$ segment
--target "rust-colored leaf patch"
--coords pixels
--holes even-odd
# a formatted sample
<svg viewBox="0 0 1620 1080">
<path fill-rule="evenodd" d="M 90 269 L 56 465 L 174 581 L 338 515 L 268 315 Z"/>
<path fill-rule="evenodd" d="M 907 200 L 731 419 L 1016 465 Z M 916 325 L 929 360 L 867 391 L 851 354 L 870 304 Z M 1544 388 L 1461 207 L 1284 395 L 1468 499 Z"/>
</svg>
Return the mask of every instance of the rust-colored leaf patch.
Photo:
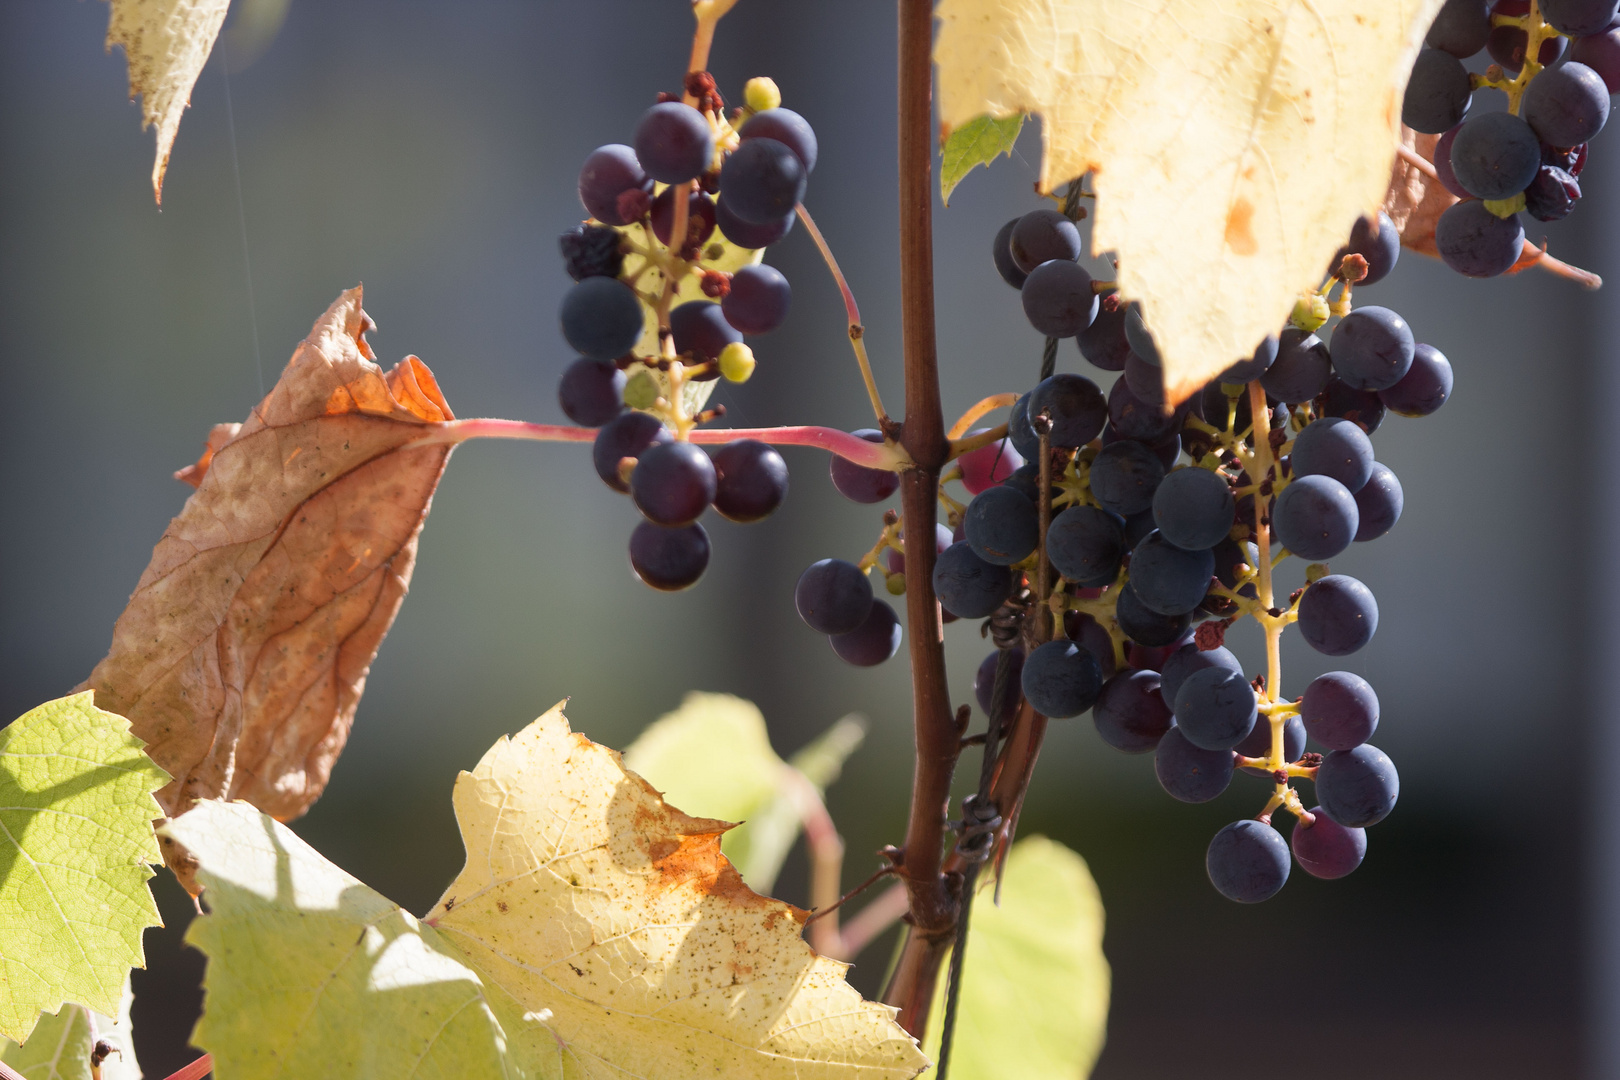
<svg viewBox="0 0 1620 1080">
<path fill-rule="evenodd" d="M 176 475 L 197 489 L 162 537 L 114 631 L 111 649 L 86 682 L 100 707 L 125 715 L 155 761 L 175 778 L 157 797 L 171 817 L 204 798 L 243 799 L 282 821 L 299 816 L 320 795 L 347 738 L 372 660 L 408 589 L 420 531 L 451 446 L 412 446 L 427 426 L 454 418 L 427 366 L 413 356 L 384 373 L 363 336 L 371 326 L 358 287 L 343 294 L 317 322 L 269 394 L 244 423 L 215 426 L 201 460 Z"/>
</svg>

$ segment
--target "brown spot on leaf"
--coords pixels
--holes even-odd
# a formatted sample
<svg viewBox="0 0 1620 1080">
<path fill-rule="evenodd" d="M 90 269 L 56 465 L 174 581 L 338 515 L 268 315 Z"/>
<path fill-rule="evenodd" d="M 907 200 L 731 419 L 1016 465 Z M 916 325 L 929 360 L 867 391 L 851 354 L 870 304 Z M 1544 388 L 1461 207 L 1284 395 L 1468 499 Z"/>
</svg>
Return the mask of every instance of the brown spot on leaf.
<svg viewBox="0 0 1620 1080">
<path fill-rule="evenodd" d="M 1258 252 L 1258 245 L 1252 231 L 1255 207 L 1246 197 L 1240 197 L 1234 201 L 1228 212 L 1225 230 L 1225 240 L 1228 247 L 1236 254 L 1244 256 L 1252 256 Z"/>
</svg>

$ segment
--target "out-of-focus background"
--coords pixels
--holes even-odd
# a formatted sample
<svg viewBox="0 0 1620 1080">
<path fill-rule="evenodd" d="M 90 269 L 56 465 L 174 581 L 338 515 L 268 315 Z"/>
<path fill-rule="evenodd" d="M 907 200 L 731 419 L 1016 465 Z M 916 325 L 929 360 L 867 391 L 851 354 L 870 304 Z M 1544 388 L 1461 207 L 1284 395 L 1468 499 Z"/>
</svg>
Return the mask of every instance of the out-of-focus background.
<svg viewBox="0 0 1620 1080">
<path fill-rule="evenodd" d="M 691 24 L 682 0 L 242 1 L 205 72 L 180 130 L 160 213 L 150 198 L 152 141 L 127 98 L 124 57 L 103 53 L 106 6 L 69 0 L 11 0 L 0 6 L 0 357 L 7 417 L 0 429 L 0 718 L 67 691 L 90 671 L 160 532 L 189 492 L 169 475 L 196 458 L 211 423 L 242 419 L 316 317 L 341 290 L 363 280 L 381 358 L 417 353 L 434 369 L 456 413 L 561 422 L 554 384 L 569 358 L 554 317 L 566 280 L 554 237 L 581 217 L 574 179 L 589 149 L 623 140 L 657 91 L 678 88 Z M 1612 504 L 1613 298 L 1540 273 L 1476 283 L 1409 252 L 1389 279 L 1356 297 L 1397 307 L 1457 368 L 1454 400 L 1429 420 L 1388 419 L 1374 442 L 1406 487 L 1407 513 L 1389 537 L 1333 561 L 1377 592 L 1382 624 L 1371 646 L 1336 665 L 1289 641 L 1285 692 L 1338 665 L 1368 677 L 1384 704 L 1378 742 L 1401 767 L 1403 796 L 1356 875 L 1330 884 L 1297 873 L 1280 896 L 1255 908 L 1226 903 L 1207 885 L 1202 852 L 1218 826 L 1257 811 L 1265 792 L 1242 777 L 1215 803 L 1189 808 L 1162 794 L 1147 757 L 1124 757 L 1101 744 L 1088 719 L 1053 726 L 1021 829 L 1057 837 L 1087 857 L 1106 901 L 1115 997 L 1099 1079 L 1210 1080 L 1290 1067 L 1319 1079 L 1616 1076 L 1611 806 L 1614 642 L 1606 627 L 1620 519 Z M 295 828 L 337 863 L 418 913 L 431 905 L 462 859 L 448 798 L 456 770 L 564 696 L 575 728 L 619 748 L 691 688 L 732 692 L 759 702 L 784 753 L 852 710 L 869 717 L 872 733 L 828 798 L 849 846 L 848 884 L 877 864 L 869 853 L 902 835 L 910 767 L 906 655 L 873 670 L 849 669 L 793 614 L 792 582 L 817 557 L 856 557 L 874 541 L 881 512 L 837 497 L 820 452 L 787 450 L 794 486 L 782 511 L 755 527 L 710 522 L 715 560 L 698 588 L 669 597 L 634 581 L 623 549 L 636 511 L 595 479 L 582 446 L 474 443 L 456 451 L 425 530 L 413 590 L 376 662 L 349 747 L 326 795 Z M 733 100 L 749 75 L 769 74 L 818 131 L 822 152 L 807 198 L 859 295 L 881 390 L 900 401 L 892 4 L 744 0 L 720 27 L 712 69 Z M 1031 208 L 1040 141 L 1032 124 L 1013 158 L 970 176 L 936 220 L 941 361 L 947 409 L 1032 383 L 1042 344 L 990 263 L 989 241 L 1000 223 Z M 834 288 L 802 229 L 767 254 L 796 288 L 788 325 L 754 345 L 761 364 L 751 383 L 718 391 L 734 425 L 870 423 Z M 154 969 L 137 977 L 136 1038 L 150 1076 L 180 1065 L 202 960 L 178 947 L 188 906 L 160 879 L 169 928 L 147 938 Z M 1526 223 L 1563 258 L 1619 278 L 1620 135 L 1599 137 L 1583 180 L 1589 198 L 1560 226 Z M 953 694 L 962 701 L 987 643 L 964 622 L 948 629 Z M 851 978 L 872 993 L 893 937 L 863 955 Z M 778 893 L 805 902 L 803 859 L 792 858 Z M 1107 381 L 1065 342 L 1058 366 Z M 1256 663 L 1256 639 L 1234 634 L 1241 657 Z"/>
</svg>

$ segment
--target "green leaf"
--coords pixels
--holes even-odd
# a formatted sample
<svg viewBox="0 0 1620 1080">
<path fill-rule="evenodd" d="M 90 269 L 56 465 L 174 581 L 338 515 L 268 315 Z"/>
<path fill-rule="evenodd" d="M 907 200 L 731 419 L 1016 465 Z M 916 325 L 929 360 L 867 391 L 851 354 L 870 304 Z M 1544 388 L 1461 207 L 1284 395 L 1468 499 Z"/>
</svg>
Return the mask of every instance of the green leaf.
<svg viewBox="0 0 1620 1080">
<path fill-rule="evenodd" d="M 730 695 L 696 692 L 688 694 L 680 707 L 649 725 L 624 754 L 625 767 L 639 774 L 663 792 L 667 801 L 695 815 L 742 823 L 725 835 L 721 849 L 752 888 L 768 894 L 802 825 L 789 767 L 771 747 L 763 715 L 753 703 Z M 843 719 L 795 756 L 792 765 L 820 792 L 837 777 L 843 762 L 864 738 L 864 723 L 853 717 Z"/>
<path fill-rule="evenodd" d="M 1056 1080 L 1088 1076 L 1103 1045 L 1111 974 L 1102 950 L 1103 910 L 1099 892 L 1082 858 L 1071 850 L 1044 837 L 1031 837 L 1015 843 L 1004 868 L 999 907 L 989 874 L 980 875 L 981 887 L 972 909 L 964 974 L 950 1068 L 952 1080 Z M 946 980 L 939 980 L 924 1052 L 937 1062 Z"/>
<path fill-rule="evenodd" d="M 118 1020 L 95 1013 L 81 1005 L 68 1004 L 53 1014 L 42 1014 L 24 1046 L 6 1040 L 0 1060 L 28 1080 L 92 1080 L 91 1055 L 97 1040 L 106 1041 L 118 1050 L 102 1062 L 100 1080 L 139 1080 L 140 1074 L 133 1050 L 129 1012 L 132 996 L 126 979 Z"/>
<path fill-rule="evenodd" d="M 987 166 L 1000 154 L 1011 154 L 1025 119 L 1024 114 L 1019 113 L 1002 118 L 980 115 L 952 131 L 941 150 L 941 172 L 940 177 L 942 200 L 947 203 L 952 191 L 974 167 L 982 164 Z"/>
<path fill-rule="evenodd" d="M 0 731 L 0 976 L 0 1036 L 25 1043 L 41 1011 L 56 1012 L 71 1001 L 105 1014 L 117 1013 L 128 969 L 143 965 L 142 931 L 161 922 L 147 883 L 161 857 L 151 822 L 162 814 L 152 794 L 171 779 L 146 756 L 124 717 L 95 708 L 91 691 L 43 704 Z"/>
<path fill-rule="evenodd" d="M 482 980 L 434 930 L 326 860 L 285 827 L 245 803 L 203 802 L 163 828 L 199 858 L 210 915 L 193 921 L 185 939 L 208 955 L 206 1008 L 193 1040 L 228 1062 L 231 1076 L 245 1080 L 275 1077 L 410 1077 L 417 1080 L 514 1076 L 504 1050 L 508 1034 L 497 1019 Z"/>
</svg>

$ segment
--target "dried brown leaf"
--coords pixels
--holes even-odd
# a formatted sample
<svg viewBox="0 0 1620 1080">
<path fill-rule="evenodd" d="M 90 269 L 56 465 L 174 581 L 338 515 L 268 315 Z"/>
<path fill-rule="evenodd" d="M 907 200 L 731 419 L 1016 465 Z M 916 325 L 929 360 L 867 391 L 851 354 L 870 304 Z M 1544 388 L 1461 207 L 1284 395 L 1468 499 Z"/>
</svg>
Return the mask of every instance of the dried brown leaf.
<svg viewBox="0 0 1620 1080">
<path fill-rule="evenodd" d="M 1404 156 L 1397 156 L 1393 167 L 1390 184 L 1383 207 L 1400 233 L 1402 246 L 1438 258 L 1434 237 L 1436 224 L 1442 213 L 1459 200 L 1429 170 L 1425 170 Z M 1432 162 L 1438 135 L 1418 133 L 1402 126 L 1402 146 L 1425 161 Z"/>
<path fill-rule="evenodd" d="M 143 129 L 157 124 L 157 147 L 152 179 L 156 201 L 161 204 L 163 179 L 182 114 L 189 103 L 189 95 L 211 51 L 225 17 L 230 0 L 111 0 L 107 47 L 118 45 L 124 49 L 128 63 L 131 98 L 142 96 Z"/>
<path fill-rule="evenodd" d="M 167 529 L 114 631 L 111 649 L 87 681 L 100 707 L 125 715 L 155 761 L 176 779 L 157 794 L 165 812 L 175 816 L 201 798 L 243 799 L 282 821 L 299 816 L 320 795 L 347 737 L 372 660 L 408 589 L 419 533 L 451 447 L 412 445 L 427 425 L 454 419 L 426 365 L 411 356 L 385 374 L 362 335 L 371 325 L 358 287 L 343 294 L 316 323 L 272 390 L 244 424 L 215 426 L 202 459 L 176 476 L 198 488 Z"/>
</svg>

